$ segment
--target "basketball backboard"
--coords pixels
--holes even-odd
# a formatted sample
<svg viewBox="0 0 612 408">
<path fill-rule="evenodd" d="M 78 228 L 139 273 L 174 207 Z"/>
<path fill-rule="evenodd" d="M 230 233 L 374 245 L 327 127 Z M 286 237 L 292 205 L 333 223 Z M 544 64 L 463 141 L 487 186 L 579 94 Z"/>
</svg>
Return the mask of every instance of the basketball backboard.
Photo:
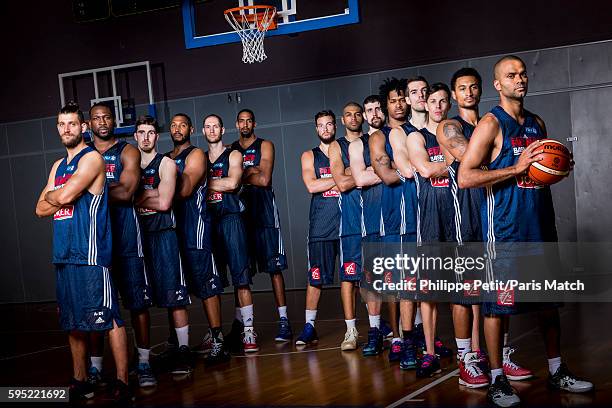
<svg viewBox="0 0 612 408">
<path fill-rule="evenodd" d="M 359 23 L 359 7 L 358 0 L 328 0 L 315 2 L 307 0 L 277 0 L 255 0 L 211 1 L 197 2 L 193 0 L 183 0 L 182 10 L 185 44 L 186 48 L 190 49 L 232 43 L 241 41 L 239 35 L 231 30 L 230 26 L 224 21 L 223 10 L 235 7 L 262 5 L 268 5 L 275 6 L 277 10 L 277 28 L 267 32 L 265 36 L 273 36 L 294 34 L 307 31 L 316 30 L 345 25 Z"/>
</svg>

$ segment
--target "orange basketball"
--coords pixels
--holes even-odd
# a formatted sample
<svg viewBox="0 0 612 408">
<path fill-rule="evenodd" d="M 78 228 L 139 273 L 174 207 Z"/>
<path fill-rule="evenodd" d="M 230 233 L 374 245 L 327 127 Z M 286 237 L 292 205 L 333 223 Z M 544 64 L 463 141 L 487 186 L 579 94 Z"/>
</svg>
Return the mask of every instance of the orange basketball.
<svg viewBox="0 0 612 408">
<path fill-rule="evenodd" d="M 532 163 L 528 170 L 528 175 L 531 180 L 538 184 L 545 185 L 549 185 L 557 183 L 570 173 L 570 153 L 566 146 L 556 140 L 548 139 L 543 139 L 541 148 L 543 151 L 542 155 L 543 159 L 539 161 Z"/>
</svg>

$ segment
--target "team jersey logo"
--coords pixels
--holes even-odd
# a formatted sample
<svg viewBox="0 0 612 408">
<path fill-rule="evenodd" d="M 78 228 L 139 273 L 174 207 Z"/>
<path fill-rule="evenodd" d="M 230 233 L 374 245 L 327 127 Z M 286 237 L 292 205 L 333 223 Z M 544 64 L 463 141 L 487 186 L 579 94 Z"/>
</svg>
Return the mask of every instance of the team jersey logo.
<svg viewBox="0 0 612 408">
<path fill-rule="evenodd" d="M 58 221 L 67 219 L 71 219 L 73 216 L 74 207 L 73 205 L 69 205 L 59 209 L 54 215 L 54 220 Z"/>
<path fill-rule="evenodd" d="M 517 185 L 519 188 L 534 189 L 539 189 L 544 187 L 543 185 L 539 185 L 537 184 L 532 180 L 531 180 L 529 176 L 525 174 L 514 177 L 516 178 Z"/>
<path fill-rule="evenodd" d="M 392 272 L 388 271 L 385 271 L 383 274 L 383 281 L 386 283 L 390 283 L 393 281 Z"/>
<path fill-rule="evenodd" d="M 154 185 L 155 180 L 154 176 L 142 176 L 141 181 L 142 184 L 144 189 L 149 190 L 154 189 L 153 185 Z"/>
<path fill-rule="evenodd" d="M 514 289 L 505 290 L 501 289 L 500 288 L 497 292 L 497 304 L 501 306 L 513 306 L 514 304 Z"/>
<path fill-rule="evenodd" d="M 340 192 L 335 190 L 330 190 L 323 192 L 322 195 L 325 198 L 336 198 L 340 197 Z"/>
<path fill-rule="evenodd" d="M 346 262 L 343 264 L 343 268 L 346 275 L 356 275 L 356 263 L 354 262 Z"/>
<path fill-rule="evenodd" d="M 513 155 L 515 156 L 519 156 L 525 149 L 527 147 L 532 143 L 538 140 L 538 138 L 536 137 L 529 137 L 526 135 L 523 137 L 512 137 L 511 139 L 511 143 L 513 150 Z"/>
<path fill-rule="evenodd" d="M 475 280 L 466 280 L 465 279 L 464 284 L 468 285 L 468 289 L 464 289 L 464 297 L 476 297 L 480 296 L 480 288 L 474 288 L 475 284 Z"/>
<path fill-rule="evenodd" d="M 445 160 L 444 156 L 439 146 L 434 146 L 427 149 L 430 160 L 430 162 L 444 162 Z M 432 187 L 449 187 L 449 177 L 433 177 L 429 179 Z"/>
<path fill-rule="evenodd" d="M 152 215 L 157 213 L 157 211 L 156 210 L 140 207 L 138 207 L 136 208 L 138 215 L 145 216 L 147 216 Z"/>
<path fill-rule="evenodd" d="M 255 164 L 256 155 L 254 153 L 250 153 L 250 151 L 247 151 L 243 156 L 243 168 L 248 168 L 246 167 L 254 166 Z"/>
<path fill-rule="evenodd" d="M 114 180 L 115 178 L 116 165 L 113 163 L 106 163 L 105 168 L 106 166 L 106 178 Z"/>
<path fill-rule="evenodd" d="M 433 188 L 434 187 L 448 187 L 449 185 L 449 178 L 447 177 L 431 177 L 429 180 Z"/>
<path fill-rule="evenodd" d="M 212 168 L 210 174 L 212 179 L 218 179 L 223 177 L 223 169 L 222 167 L 220 168 Z"/>
<path fill-rule="evenodd" d="M 320 178 L 331 178 L 332 176 L 332 175 L 330 167 L 320 167 L 319 170 Z"/>
<path fill-rule="evenodd" d="M 221 202 L 223 197 L 223 193 L 219 192 L 210 192 L 207 196 L 207 202 L 212 203 L 214 203 Z"/>
<path fill-rule="evenodd" d="M 310 270 L 312 280 L 319 280 L 321 279 L 320 274 L 320 268 L 318 267 L 312 267 Z"/>
</svg>

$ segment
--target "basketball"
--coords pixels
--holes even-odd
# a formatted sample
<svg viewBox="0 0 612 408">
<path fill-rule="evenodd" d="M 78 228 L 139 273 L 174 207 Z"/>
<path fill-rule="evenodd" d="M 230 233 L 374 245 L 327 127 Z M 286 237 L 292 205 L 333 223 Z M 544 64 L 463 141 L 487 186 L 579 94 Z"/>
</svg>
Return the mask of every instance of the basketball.
<svg viewBox="0 0 612 408">
<path fill-rule="evenodd" d="M 570 168 L 570 153 L 566 146 L 556 140 L 548 139 L 542 139 L 543 159 L 537 162 L 532 163 L 528 171 L 528 175 L 535 183 L 543 185 L 551 185 L 557 183 L 569 174 Z"/>
</svg>

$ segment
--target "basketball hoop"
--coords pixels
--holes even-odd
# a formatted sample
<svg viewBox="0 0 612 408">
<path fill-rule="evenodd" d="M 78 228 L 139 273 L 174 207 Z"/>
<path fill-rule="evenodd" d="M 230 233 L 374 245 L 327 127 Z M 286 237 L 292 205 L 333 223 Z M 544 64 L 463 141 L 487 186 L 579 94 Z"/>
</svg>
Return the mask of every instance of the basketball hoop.
<svg viewBox="0 0 612 408">
<path fill-rule="evenodd" d="M 259 5 L 255 6 L 247 6 L 232 8 L 224 11 L 225 18 L 240 37 L 243 47 L 243 56 L 242 61 L 246 63 L 261 62 L 267 58 L 264 48 L 264 41 L 265 33 L 270 29 L 276 29 L 276 7 L 265 5 Z"/>
</svg>

